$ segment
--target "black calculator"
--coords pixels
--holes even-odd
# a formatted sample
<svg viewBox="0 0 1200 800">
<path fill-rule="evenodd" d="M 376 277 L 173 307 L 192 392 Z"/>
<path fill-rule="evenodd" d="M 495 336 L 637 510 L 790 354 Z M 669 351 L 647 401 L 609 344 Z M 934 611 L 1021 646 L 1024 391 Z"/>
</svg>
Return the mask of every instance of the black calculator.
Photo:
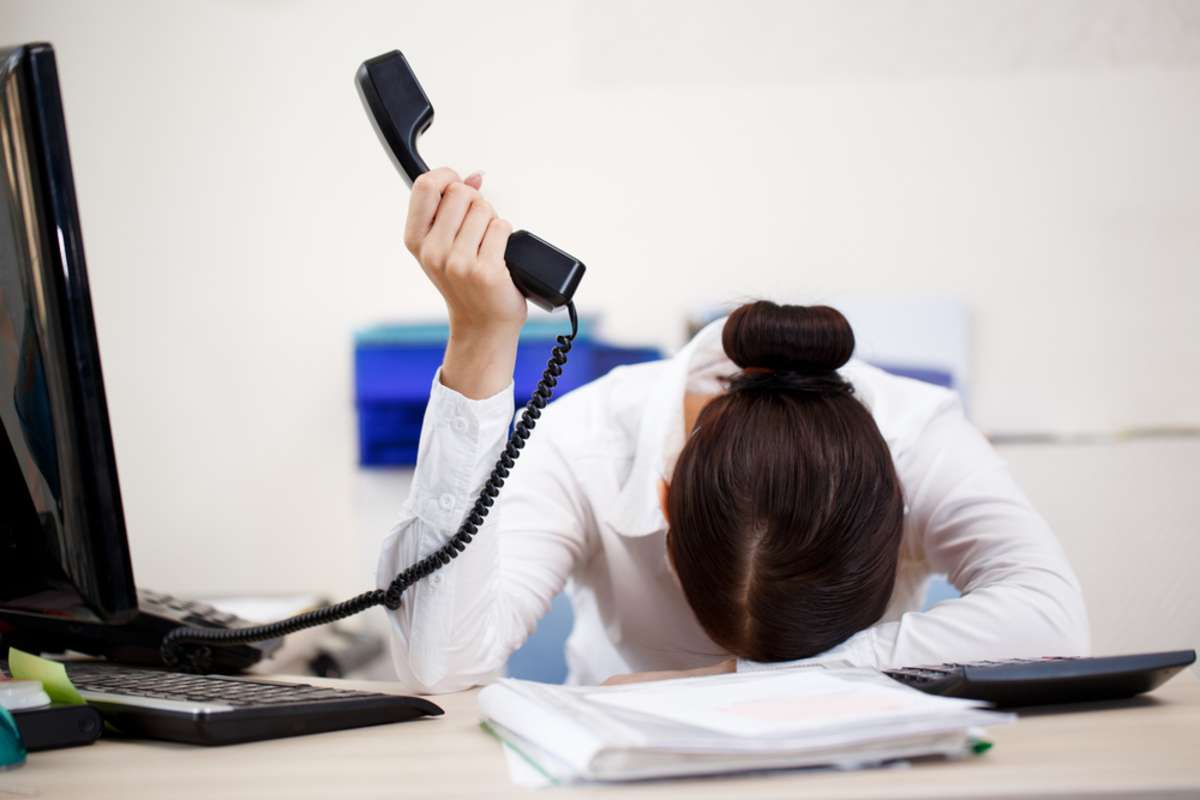
<svg viewBox="0 0 1200 800">
<path fill-rule="evenodd" d="M 931 694 L 988 701 L 997 707 L 1017 707 L 1064 703 L 1088 702 L 1127 698 L 1153 690 L 1197 660 L 1195 649 L 1154 653 L 1096 657 L 1056 657 L 932 665 L 883 670 L 886 675 L 909 686 Z"/>
</svg>

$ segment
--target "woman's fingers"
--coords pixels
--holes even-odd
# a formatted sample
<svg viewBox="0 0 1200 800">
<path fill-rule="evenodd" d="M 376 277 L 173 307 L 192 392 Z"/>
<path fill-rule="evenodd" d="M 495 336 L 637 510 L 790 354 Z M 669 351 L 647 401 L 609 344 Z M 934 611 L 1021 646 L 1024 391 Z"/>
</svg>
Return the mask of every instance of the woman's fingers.
<svg viewBox="0 0 1200 800">
<path fill-rule="evenodd" d="M 724 674 L 736 672 L 737 659 L 730 658 L 709 666 L 683 670 L 668 670 L 615 675 L 604 681 L 603 685 L 616 685 L 702 676 Z"/>
<path fill-rule="evenodd" d="M 503 268 L 505 251 L 508 239 L 513 230 L 512 225 L 507 221 L 494 216 L 489 223 L 479 248 L 479 259 L 482 265 L 488 269 Z"/>
<path fill-rule="evenodd" d="M 462 274 L 472 271 L 479 259 L 479 252 L 487 229 L 495 214 L 490 204 L 478 197 L 471 205 L 454 241 L 446 266 L 449 270 Z"/>
<path fill-rule="evenodd" d="M 444 268 L 454 241 L 473 202 L 480 198 L 478 191 L 461 182 L 455 182 L 446 187 L 429 231 L 420 247 L 420 258 L 422 262 L 435 268 Z"/>
<path fill-rule="evenodd" d="M 453 332 L 452 341 L 469 342 L 476 338 L 492 347 L 500 338 L 512 345 L 526 318 L 527 310 L 525 298 L 513 283 L 505 266 L 504 256 L 512 225 L 496 218 L 494 210 L 479 193 L 483 173 L 473 173 L 461 181 L 453 171 L 442 168 L 426 174 L 415 182 L 412 202 L 406 227 L 406 245 L 416 257 L 427 276 L 445 299 Z"/>
<path fill-rule="evenodd" d="M 447 167 L 440 167 L 418 177 L 413 184 L 405 228 L 404 241 L 410 252 L 417 255 L 423 241 L 430 229 L 445 189 L 450 185 L 459 181 L 459 175 Z"/>
</svg>

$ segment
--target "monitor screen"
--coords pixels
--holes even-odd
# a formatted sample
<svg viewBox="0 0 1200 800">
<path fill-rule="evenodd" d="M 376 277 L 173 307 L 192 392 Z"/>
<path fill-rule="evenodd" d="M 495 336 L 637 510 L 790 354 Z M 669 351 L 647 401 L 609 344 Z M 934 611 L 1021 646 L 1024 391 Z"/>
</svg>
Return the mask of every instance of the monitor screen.
<svg viewBox="0 0 1200 800">
<path fill-rule="evenodd" d="M 95 333 L 54 55 L 49 44 L 0 49 L 0 633 L 27 614 L 119 623 L 130 617 L 137 607 Z"/>
</svg>

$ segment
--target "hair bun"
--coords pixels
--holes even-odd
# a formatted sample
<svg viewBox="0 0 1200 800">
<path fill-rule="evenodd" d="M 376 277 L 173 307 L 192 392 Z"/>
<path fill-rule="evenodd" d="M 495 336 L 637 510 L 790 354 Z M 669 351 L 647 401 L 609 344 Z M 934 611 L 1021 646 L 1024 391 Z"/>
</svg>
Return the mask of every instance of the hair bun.
<svg viewBox="0 0 1200 800">
<path fill-rule="evenodd" d="M 761 368 L 811 374 L 830 372 L 843 366 L 852 355 L 855 345 L 853 330 L 844 316 L 836 309 L 826 306 L 782 305 L 762 300 L 742 305 L 731 313 L 723 329 L 722 345 L 730 359 L 742 369 Z"/>
</svg>

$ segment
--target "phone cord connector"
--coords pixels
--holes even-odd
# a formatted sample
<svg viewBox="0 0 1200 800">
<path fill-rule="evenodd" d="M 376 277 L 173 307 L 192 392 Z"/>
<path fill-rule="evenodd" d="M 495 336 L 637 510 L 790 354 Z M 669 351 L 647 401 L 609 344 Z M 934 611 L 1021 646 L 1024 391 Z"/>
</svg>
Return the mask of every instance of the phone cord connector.
<svg viewBox="0 0 1200 800">
<path fill-rule="evenodd" d="M 169 668 L 202 673 L 211 665 L 211 646 L 229 646 L 273 639 L 305 629 L 331 623 L 351 616 L 380 604 L 392 610 L 400 608 L 405 591 L 414 584 L 448 564 L 462 552 L 478 533 L 531 433 L 551 397 L 578 331 L 578 316 L 573 302 L 567 302 L 571 328 L 570 335 L 559 335 L 543 375 L 514 427 L 506 445 L 471 509 L 454 535 L 442 546 L 399 573 L 386 588 L 369 591 L 342 602 L 318 608 L 276 622 L 237 628 L 203 628 L 182 626 L 173 630 L 164 637 L 161 646 L 162 659 Z"/>
</svg>

